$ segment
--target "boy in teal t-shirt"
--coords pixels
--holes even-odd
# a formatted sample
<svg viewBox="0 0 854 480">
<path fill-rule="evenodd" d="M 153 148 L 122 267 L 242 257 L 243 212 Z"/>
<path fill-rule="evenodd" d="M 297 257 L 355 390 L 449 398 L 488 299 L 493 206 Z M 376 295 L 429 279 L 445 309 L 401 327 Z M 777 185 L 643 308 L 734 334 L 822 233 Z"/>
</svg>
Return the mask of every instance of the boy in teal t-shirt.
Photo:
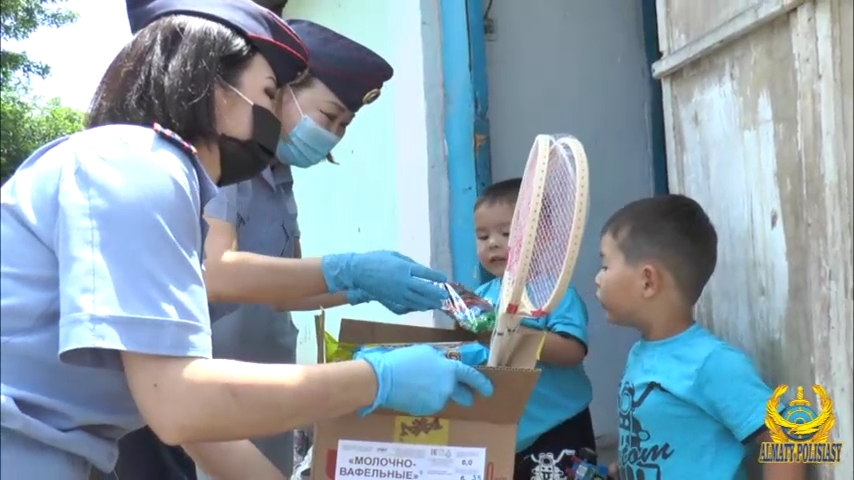
<svg viewBox="0 0 854 480">
<path fill-rule="evenodd" d="M 606 223 L 601 234 L 601 268 L 596 278 L 597 294 L 610 322 L 637 329 L 642 337 L 630 351 L 619 391 L 619 461 L 611 467 L 612 475 L 623 480 L 729 480 L 745 478 L 741 465 L 751 442 L 769 440 L 765 425 L 766 405 L 772 393 L 763 382 L 747 356 L 693 321 L 693 308 L 715 268 L 717 256 L 717 234 L 707 215 L 696 201 L 682 195 L 662 195 L 633 202 L 616 212 Z M 764 464 L 764 478 L 770 480 L 803 480 L 803 464 Z"/>
<path fill-rule="evenodd" d="M 547 332 L 538 366 L 541 372 L 519 424 L 517 438 L 515 480 L 538 478 L 539 467 L 555 467 L 565 473 L 571 467 L 570 458 L 573 452 L 585 447 L 595 450 L 595 440 L 589 408 L 592 397 L 592 388 L 582 364 L 587 352 L 587 310 L 576 290 L 570 287 L 562 301 L 554 311 L 544 318 L 523 320 L 523 326 Z M 475 204 L 475 221 L 478 257 L 484 269 L 496 277 L 478 288 L 475 293 L 496 306 L 499 298 L 501 277 L 506 266 L 509 230 L 522 179 L 511 179 L 487 187 Z"/>
</svg>

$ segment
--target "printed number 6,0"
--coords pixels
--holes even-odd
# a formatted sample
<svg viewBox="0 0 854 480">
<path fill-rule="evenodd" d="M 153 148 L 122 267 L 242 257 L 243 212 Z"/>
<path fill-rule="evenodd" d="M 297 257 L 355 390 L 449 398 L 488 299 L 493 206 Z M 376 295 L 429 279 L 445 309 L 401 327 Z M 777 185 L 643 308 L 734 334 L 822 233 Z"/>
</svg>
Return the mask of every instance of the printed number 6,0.
<svg viewBox="0 0 854 480">
<path fill-rule="evenodd" d="M 473 464 L 473 460 L 471 459 L 463 459 L 462 458 L 461 463 L 463 466 L 472 466 Z"/>
</svg>

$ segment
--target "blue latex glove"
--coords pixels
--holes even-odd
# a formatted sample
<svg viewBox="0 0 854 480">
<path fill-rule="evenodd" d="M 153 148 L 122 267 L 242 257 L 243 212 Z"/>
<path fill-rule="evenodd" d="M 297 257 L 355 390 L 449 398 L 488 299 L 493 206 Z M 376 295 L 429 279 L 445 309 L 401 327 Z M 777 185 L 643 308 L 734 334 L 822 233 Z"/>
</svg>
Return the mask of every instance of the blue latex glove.
<svg viewBox="0 0 854 480">
<path fill-rule="evenodd" d="M 321 266 L 323 275 L 330 293 L 345 291 L 361 290 L 369 298 L 387 306 L 394 304 L 410 311 L 423 311 L 441 308 L 442 302 L 448 298 L 447 290 L 431 282 L 444 282 L 448 279 L 444 274 L 422 265 L 407 257 L 396 252 L 386 251 L 377 251 L 361 254 L 352 253 L 323 256 Z"/>
<path fill-rule="evenodd" d="M 369 350 L 357 353 L 354 358 L 366 360 L 373 368 L 377 376 L 378 386 L 376 397 L 372 405 L 361 410 L 359 415 L 365 415 L 381 407 L 393 409 L 414 416 L 432 415 L 442 410 L 449 400 L 465 406 L 471 406 L 474 399 L 474 392 L 484 396 L 492 396 L 493 387 L 489 379 L 479 371 L 458 361 L 447 359 L 443 353 L 428 345 L 416 345 L 387 351 L 380 350 Z"/>
<path fill-rule="evenodd" d="M 369 297 L 363 290 L 351 290 L 346 293 L 347 302 L 351 305 L 357 305 L 373 301 L 375 300 Z M 395 302 L 387 301 L 384 302 L 380 301 L 383 306 L 393 313 L 400 315 L 409 313 L 415 310 L 403 306 Z"/>
</svg>

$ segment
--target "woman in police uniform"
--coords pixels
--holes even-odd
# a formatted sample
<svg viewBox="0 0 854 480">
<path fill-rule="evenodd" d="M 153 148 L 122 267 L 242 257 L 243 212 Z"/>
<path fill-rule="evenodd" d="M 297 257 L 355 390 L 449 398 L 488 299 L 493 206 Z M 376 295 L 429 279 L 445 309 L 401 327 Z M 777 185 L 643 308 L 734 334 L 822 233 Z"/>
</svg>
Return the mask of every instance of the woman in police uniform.
<svg viewBox="0 0 854 480">
<path fill-rule="evenodd" d="M 0 319 L 2 386 L 0 397 L 0 477 L 9 480 L 85 480 L 93 467 L 110 472 L 117 457 L 117 439 L 146 423 L 169 445 L 184 445 L 197 462 L 220 478 L 281 478 L 281 474 L 245 438 L 273 435 L 325 418 L 383 407 L 410 412 L 438 411 L 450 399 L 466 404 L 473 400 L 465 384 L 486 395 L 492 392 L 487 378 L 429 348 L 411 347 L 338 364 L 318 366 L 268 365 L 211 359 L 210 323 L 201 265 L 204 231 L 200 213 L 217 188 L 254 176 L 270 163 L 282 127 L 272 112 L 278 89 L 296 79 L 306 66 L 307 52 L 298 37 L 278 17 L 246 0 L 129 0 L 129 19 L 139 32 L 107 69 L 93 101 L 88 130 L 50 143 L 35 152 L 3 186 L 0 204 Z M 381 252 L 295 261 L 302 296 L 359 289 L 372 291 L 386 270 L 410 272 L 410 286 L 428 283 L 415 277 L 430 272 L 424 266 Z M 413 286 L 406 292 L 412 303 L 430 298 L 430 292 Z"/>
<path fill-rule="evenodd" d="M 300 235 L 293 189 L 292 167 L 308 168 L 328 158 L 358 111 L 377 98 L 382 87 L 393 75 L 392 67 L 379 55 L 362 45 L 321 25 L 306 20 L 289 20 L 288 24 L 298 33 L 310 54 L 309 76 L 284 89 L 281 116 L 284 131 L 277 152 L 278 162 L 251 180 L 221 189 L 217 197 L 208 204 L 205 213 L 210 229 L 206 245 L 207 256 L 205 277 L 212 300 L 242 303 L 239 307 L 223 303 L 211 303 L 214 357 L 266 363 L 295 363 L 298 332 L 288 311 L 327 308 L 347 303 L 355 304 L 371 300 L 370 296 L 355 292 L 348 295 L 330 295 L 290 300 L 279 291 L 272 291 L 273 295 L 262 297 L 254 286 L 235 281 L 233 269 L 252 268 L 253 256 L 244 256 L 228 261 L 235 252 L 244 252 L 273 257 L 301 257 Z M 255 440 L 255 444 L 283 472 L 290 474 L 293 467 L 293 434 L 285 434 Z M 406 313 L 403 307 L 391 304 L 391 308 L 400 313 Z M 279 264 L 283 276 L 287 275 L 286 264 Z M 389 283 L 398 281 L 389 277 Z"/>
<path fill-rule="evenodd" d="M 355 41 L 310 21 L 292 20 L 287 23 L 300 37 L 310 54 L 309 75 L 282 90 L 282 135 L 277 150 L 277 162 L 250 180 L 220 189 L 219 194 L 206 206 L 205 215 L 210 228 L 206 242 L 205 278 L 211 303 L 214 357 L 264 363 L 295 363 L 298 332 L 288 311 L 333 307 L 346 303 L 360 303 L 372 299 L 360 292 L 293 299 L 283 295 L 283 291 L 236 280 L 241 270 L 259 270 L 252 278 L 289 278 L 292 264 L 275 262 L 275 258 L 301 258 L 300 236 L 291 167 L 308 168 L 328 158 L 359 110 L 377 98 L 383 85 L 394 74 L 391 66 L 379 55 Z M 117 471 L 120 478 L 141 478 L 137 472 L 167 472 L 175 478 L 192 478 L 193 468 L 180 451 L 160 444 L 150 431 L 143 430 L 123 439 L 120 445 L 122 454 Z M 260 450 L 283 472 L 289 474 L 293 467 L 293 432 L 253 440 Z M 406 313 L 406 307 L 386 302 L 397 313 Z M 257 262 L 258 256 L 269 256 L 270 263 Z"/>
</svg>

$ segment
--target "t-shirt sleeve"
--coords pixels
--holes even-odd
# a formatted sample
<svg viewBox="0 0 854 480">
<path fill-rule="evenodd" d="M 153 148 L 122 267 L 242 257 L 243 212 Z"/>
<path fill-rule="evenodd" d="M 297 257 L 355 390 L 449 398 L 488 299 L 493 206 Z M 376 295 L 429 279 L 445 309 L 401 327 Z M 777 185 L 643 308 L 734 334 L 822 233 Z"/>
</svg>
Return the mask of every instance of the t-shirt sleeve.
<svg viewBox="0 0 854 480">
<path fill-rule="evenodd" d="M 588 314 L 586 306 L 575 288 L 570 287 L 561 301 L 558 305 L 546 318 L 546 328 L 548 331 L 573 337 L 578 340 L 586 346 L 588 341 Z"/>
<path fill-rule="evenodd" d="M 727 427 L 738 440 L 743 442 L 763 426 L 766 412 L 766 405 L 772 393 L 770 388 L 763 382 L 749 357 L 734 347 L 727 345 L 722 345 L 711 352 L 698 371 L 694 386 L 694 394 L 700 407 L 719 422 Z"/>
<path fill-rule="evenodd" d="M 204 215 L 216 219 L 227 222 L 236 227 L 238 222 L 238 211 L 237 206 L 238 190 L 239 184 L 219 188 L 217 195 L 209 201 L 204 210 Z"/>
<path fill-rule="evenodd" d="M 500 297 L 500 285 L 496 278 L 481 285 L 475 289 L 474 294 L 488 301 L 492 306 L 497 308 Z"/>
<path fill-rule="evenodd" d="M 200 261 L 201 243 L 199 180 L 189 160 L 162 141 L 156 141 L 150 144 L 140 146 L 138 141 L 115 142 L 78 148 L 75 159 L 62 172 L 58 187 L 58 212 L 54 238 L 59 272 L 60 312 L 58 345 L 60 358 L 65 362 L 90 366 L 116 364 L 117 351 L 158 355 L 188 357 L 211 357 L 210 323 Z"/>
</svg>

